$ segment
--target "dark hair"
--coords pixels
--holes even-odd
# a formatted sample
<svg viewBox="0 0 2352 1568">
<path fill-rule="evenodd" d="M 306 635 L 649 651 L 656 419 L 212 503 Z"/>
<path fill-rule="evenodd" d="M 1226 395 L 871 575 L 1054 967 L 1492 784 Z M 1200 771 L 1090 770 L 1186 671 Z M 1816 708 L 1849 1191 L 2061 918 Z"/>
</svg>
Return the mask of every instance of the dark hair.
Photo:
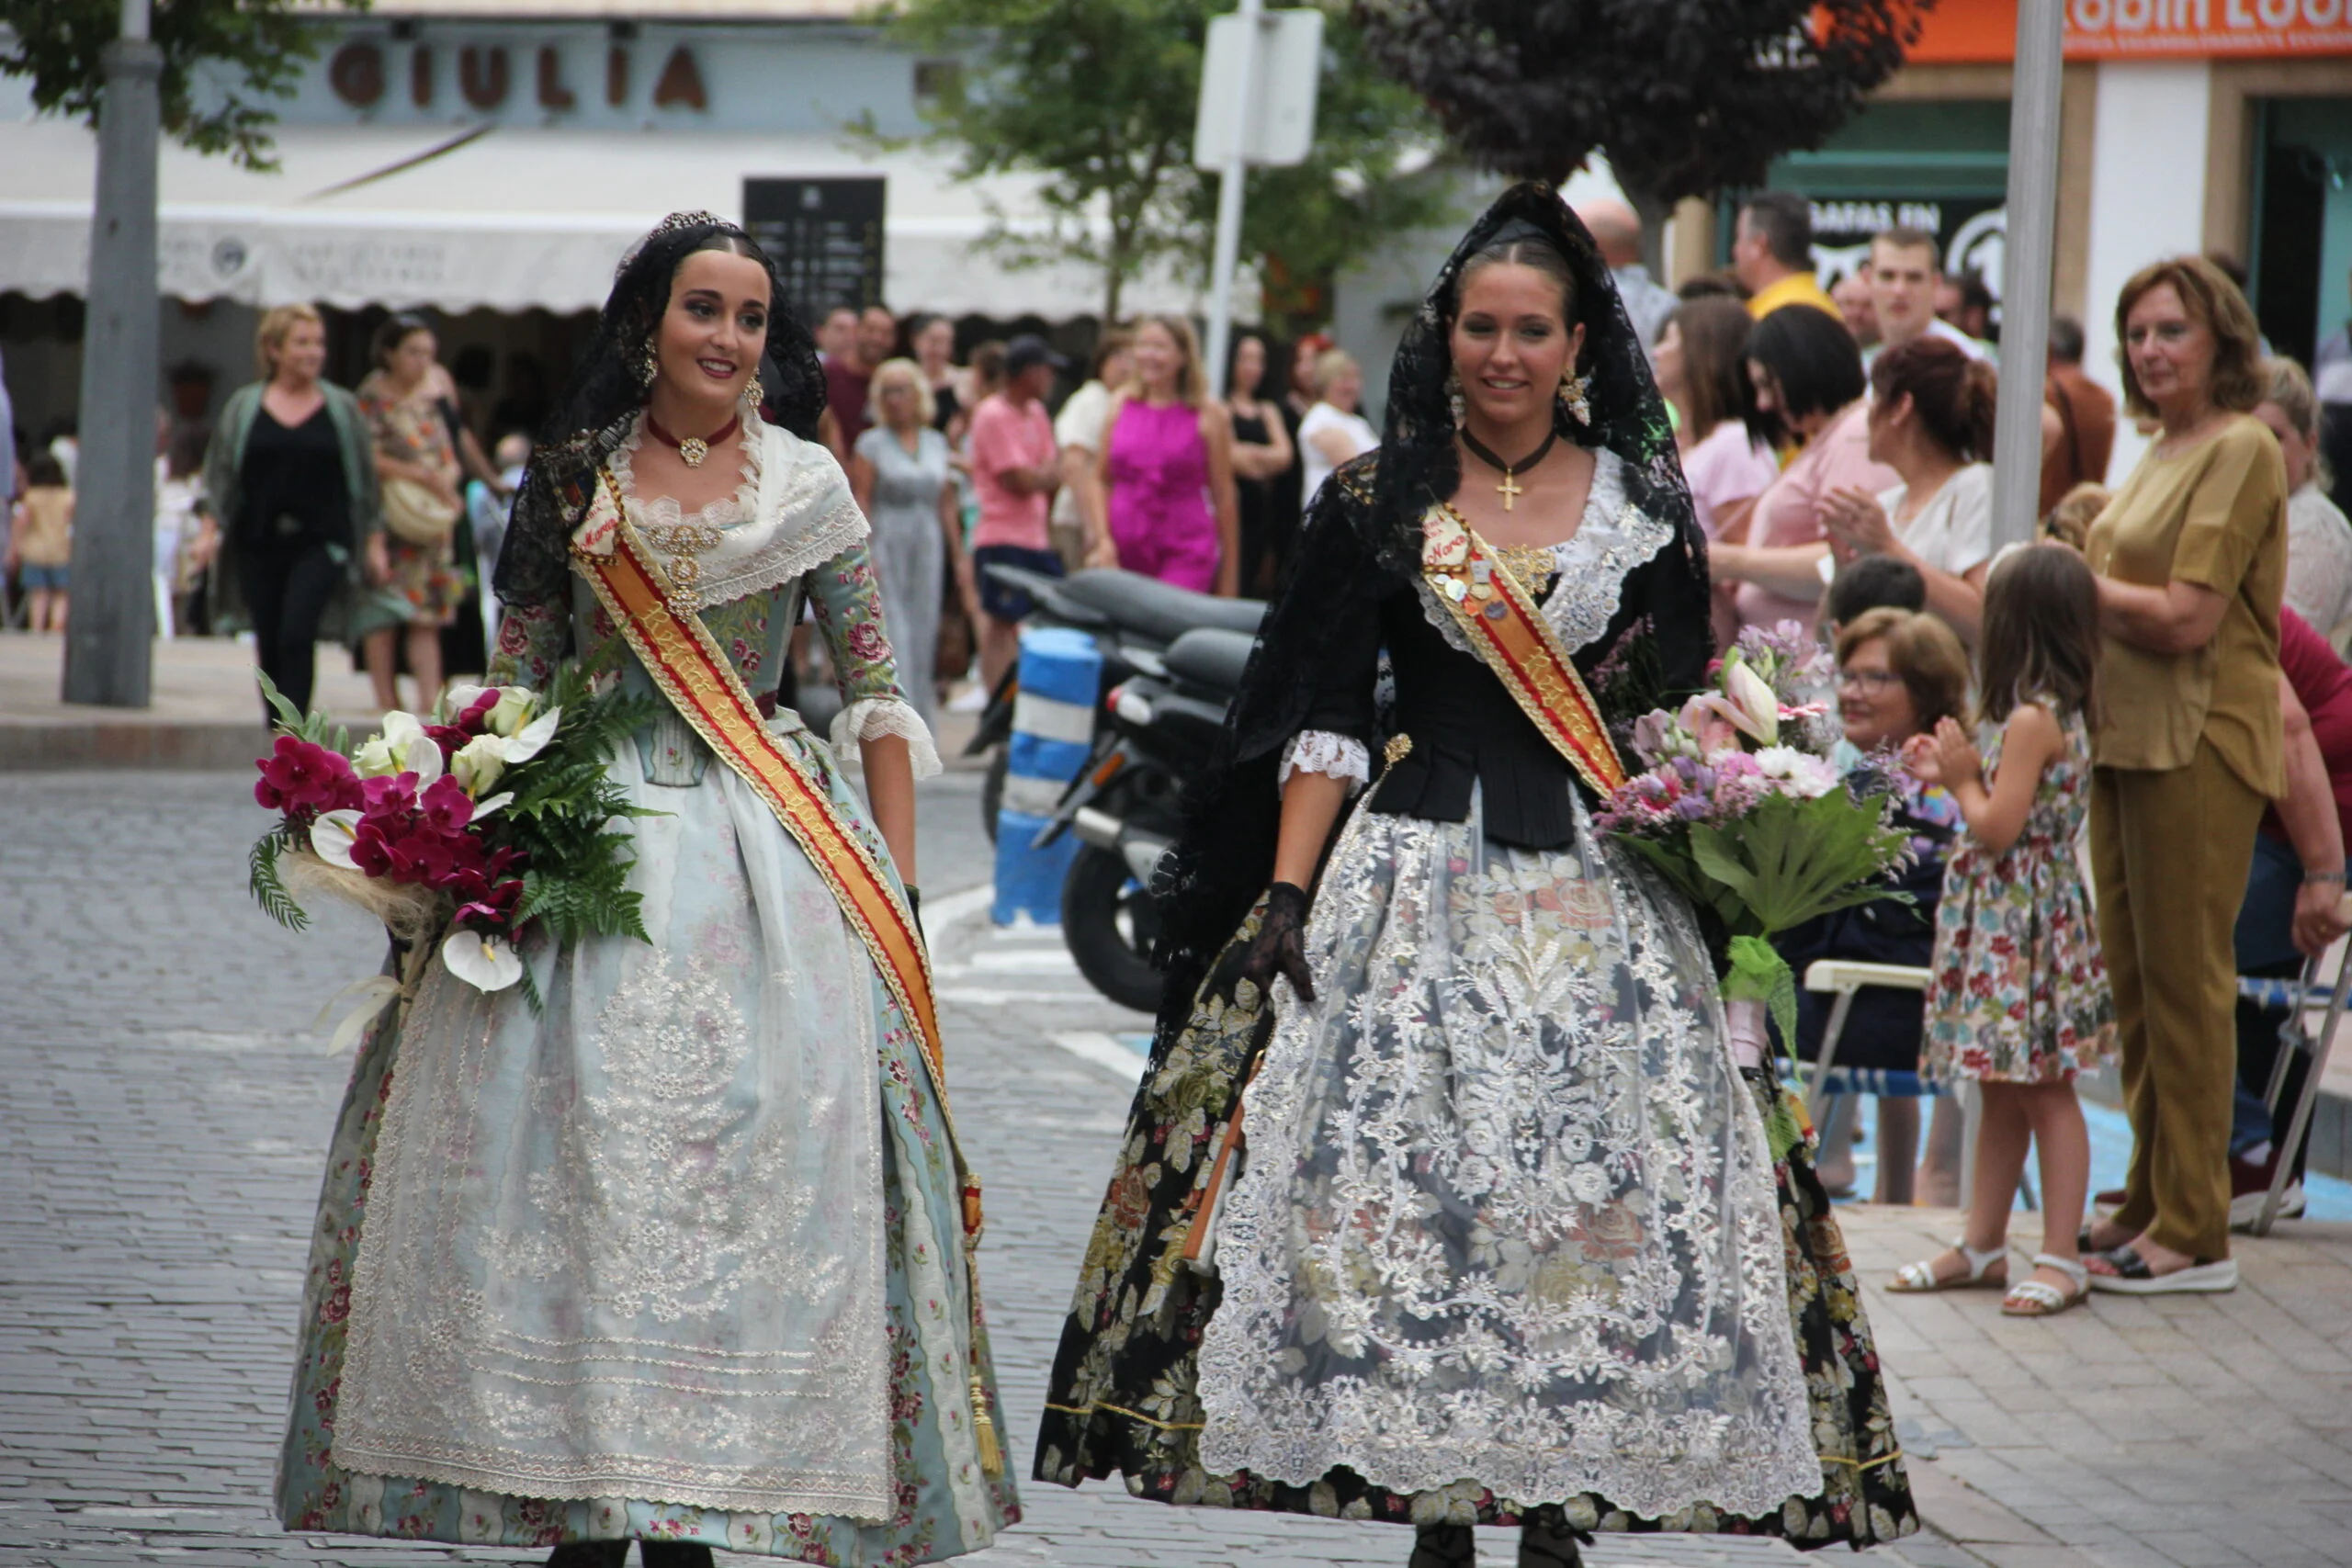
<svg viewBox="0 0 2352 1568">
<path fill-rule="evenodd" d="M 1924 249 L 1928 253 L 1930 272 L 1940 271 L 1941 254 L 1939 243 L 1934 234 L 1921 228 L 1908 224 L 1895 224 L 1878 231 L 1871 237 L 1871 249 L 1873 253 L 1880 244 L 1901 250 Z"/>
<path fill-rule="evenodd" d="M 2217 340 L 2211 394 L 2216 407 L 2236 412 L 2251 412 L 2267 396 L 2267 381 L 2263 373 L 2260 327 L 2242 291 L 2211 260 L 2196 256 L 2179 256 L 2154 263 L 2130 277 L 2119 295 L 2114 323 L 2126 413 L 2152 417 L 2158 412 L 2141 390 L 2126 351 L 2128 316 L 2140 299 L 2158 286 L 2170 285 L 2177 292 L 2187 314 L 2209 327 Z"/>
<path fill-rule="evenodd" d="M 44 450 L 35 454 L 25 464 L 26 481 L 30 486 L 62 487 L 67 483 L 63 464 L 52 454 Z"/>
<path fill-rule="evenodd" d="M 2097 581 L 2080 553 L 2055 543 L 2006 549 L 1996 560 L 1985 581 L 1979 646 L 1979 721 L 2001 725 L 2021 702 L 2048 701 L 2062 718 L 2075 712 L 2097 724 L 2096 677 L 2100 648 Z"/>
<path fill-rule="evenodd" d="M 433 327 L 424 317 L 413 312 L 401 311 L 392 314 L 378 326 L 370 339 L 370 356 L 372 364 L 379 368 L 388 368 L 391 356 L 412 336 L 419 333 L 432 333 Z"/>
<path fill-rule="evenodd" d="M 1921 730 L 1932 729 L 1943 717 L 1960 718 L 1965 710 L 1970 673 L 1966 652 L 1950 626 L 1935 616 L 1909 609 L 1885 606 L 1865 611 L 1840 626 L 1835 649 L 1841 669 L 1860 648 L 1871 641 L 1883 641 L 1891 667 L 1903 682 L 1913 706 L 1915 725 Z"/>
<path fill-rule="evenodd" d="M 1762 236 L 1772 257 L 1784 265 L 1799 268 L 1809 267 L 1813 231 L 1810 202 L 1794 192 L 1770 190 L 1755 194 L 1745 200 L 1740 210 L 1747 218 L 1749 229 Z"/>
<path fill-rule="evenodd" d="M 1571 327 L 1577 322 L 1578 302 L 1575 274 L 1566 258 L 1546 240 L 1532 237 L 1504 238 L 1481 249 L 1464 261 L 1449 312 L 1449 321 L 1459 312 L 1461 298 L 1473 276 L 1492 265 L 1510 264 L 1528 266 L 1551 278 L 1561 288 L 1563 321 Z"/>
<path fill-rule="evenodd" d="M 1114 327 L 1103 330 L 1098 338 L 1090 359 L 1090 378 L 1096 380 L 1102 380 L 1104 368 L 1113 357 L 1132 348 L 1134 340 L 1132 332 L 1127 329 Z"/>
<path fill-rule="evenodd" d="M 1829 621 L 1841 630 L 1870 611 L 1887 608 L 1916 612 L 1925 609 L 1927 587 L 1923 574 L 1909 562 L 1890 555 L 1862 555 L 1838 570 L 1828 587 L 1826 610 Z"/>
<path fill-rule="evenodd" d="M 173 478 L 187 478 L 198 472 L 203 466 L 209 437 L 209 429 L 201 423 L 187 423 L 173 430 L 167 443 L 167 471 Z"/>
<path fill-rule="evenodd" d="M 1675 290 L 1678 299 L 1686 301 L 1713 297 L 1724 297 L 1737 300 L 1741 299 L 1743 292 L 1736 278 L 1724 271 L 1698 274 L 1685 279 Z"/>
<path fill-rule="evenodd" d="M 1908 343 L 1882 351 L 1871 367 L 1870 379 L 1878 410 L 1891 409 L 1895 400 L 1908 395 L 1922 429 L 1937 445 L 1963 462 L 1991 461 L 1998 377 L 1990 365 L 1975 359 L 1947 339 L 1925 333 Z"/>
<path fill-rule="evenodd" d="M 707 251 L 743 256 L 758 264 L 769 278 L 770 297 L 764 356 L 775 378 L 763 370 L 765 403 L 778 423 L 807 441 L 815 439 L 817 422 L 824 408 L 824 384 L 812 337 L 793 309 L 773 261 L 741 228 L 705 213 L 672 215 L 623 259 L 594 335 L 541 433 L 540 449 L 548 452 L 592 436 L 609 453 L 645 400 L 647 389 L 641 366 L 669 307 L 674 277 L 688 255 Z"/>
<path fill-rule="evenodd" d="M 2233 254 L 2225 251 L 2216 249 L 2205 252 L 2205 259 L 2210 263 L 2243 292 L 2249 285 L 2250 274 L 2246 266 Z"/>
<path fill-rule="evenodd" d="M 1684 373 L 1684 403 L 1681 412 L 1694 439 L 1702 439 L 1726 418 L 1753 425 L 1756 412 L 1744 362 L 1755 324 L 1742 302 L 1729 297 L 1708 297 L 1683 302 L 1668 315 L 1666 325 L 1676 327 L 1680 339 Z"/>
<path fill-rule="evenodd" d="M 2062 363 L 2079 365 L 2086 351 L 2086 335 L 2083 324 L 2073 317 L 2062 314 L 2052 316 L 2048 335 L 2048 351 L 2050 357 Z"/>
<path fill-rule="evenodd" d="M 1841 410 L 1861 396 L 1866 385 L 1858 344 L 1844 324 L 1827 312 L 1804 305 L 1792 305 L 1770 312 L 1755 326 L 1747 345 L 1747 357 L 1764 366 L 1778 385 L 1779 403 L 1770 423 L 1785 425 L 1797 417 Z"/>
<path fill-rule="evenodd" d="M 1963 306 L 1972 309 L 1980 309 L 1989 312 L 1996 302 L 1989 287 L 1980 273 L 1970 269 L 1958 275 L 1951 280 L 1958 290 Z"/>
</svg>

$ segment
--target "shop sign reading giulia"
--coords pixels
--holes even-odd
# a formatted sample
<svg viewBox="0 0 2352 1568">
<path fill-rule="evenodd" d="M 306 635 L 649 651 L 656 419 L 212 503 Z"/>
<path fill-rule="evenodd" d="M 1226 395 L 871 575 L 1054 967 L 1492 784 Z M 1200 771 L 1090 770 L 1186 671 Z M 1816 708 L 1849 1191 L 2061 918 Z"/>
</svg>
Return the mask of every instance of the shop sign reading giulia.
<svg viewBox="0 0 2352 1568">
<path fill-rule="evenodd" d="M 530 93 L 539 109 L 562 112 L 578 107 L 582 91 L 599 91 L 606 107 L 620 108 L 629 105 L 635 58 L 631 46 L 616 40 L 606 48 L 601 82 L 594 89 L 566 78 L 566 51 L 551 42 L 530 47 L 487 41 L 447 47 L 422 41 L 405 46 L 397 63 L 386 44 L 368 38 L 344 42 L 330 58 L 326 73 L 329 85 L 341 102 L 357 110 L 374 110 L 394 89 L 394 76 L 411 107 L 430 110 L 450 91 L 469 108 L 487 114 L 510 106 L 519 93 Z M 707 109 L 708 93 L 691 46 L 673 46 L 654 80 L 650 102 L 654 108 Z"/>
</svg>

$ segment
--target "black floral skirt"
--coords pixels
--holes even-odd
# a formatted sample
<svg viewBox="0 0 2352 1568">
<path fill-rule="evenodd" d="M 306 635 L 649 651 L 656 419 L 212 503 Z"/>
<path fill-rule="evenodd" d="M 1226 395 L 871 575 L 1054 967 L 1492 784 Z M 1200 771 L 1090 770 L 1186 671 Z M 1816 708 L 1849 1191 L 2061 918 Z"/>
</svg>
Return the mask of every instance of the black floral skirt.
<svg viewBox="0 0 2352 1568">
<path fill-rule="evenodd" d="M 1272 1009 L 1219 1000 L 1255 928 L 1254 916 L 1213 969 L 1183 1032 L 1157 1048 L 1139 1089 L 1060 1339 L 1034 1465 L 1035 1479 L 1070 1486 L 1121 1472 L 1132 1495 L 1169 1503 L 1272 1510 L 1399 1523 L 1511 1526 L 1531 1520 L 1593 1531 L 1712 1533 L 1779 1536 L 1804 1549 L 1844 1542 L 1859 1549 L 1908 1535 L 1919 1529 L 1857 1279 L 1826 1191 L 1814 1170 L 1814 1137 L 1796 1101 L 1769 1077 L 1749 1074 L 1773 1155 L 1786 1254 L 1791 1320 L 1805 1377 L 1823 1486 L 1764 1517 L 1736 1517 L 1702 1503 L 1662 1517 L 1635 1517 L 1590 1494 L 1532 1504 L 1499 1496 L 1474 1481 L 1408 1495 L 1380 1489 L 1342 1467 L 1303 1487 L 1243 1473 L 1208 1474 L 1197 1458 L 1204 1416 L 1196 1387 L 1197 1350 L 1222 1293 L 1216 1278 L 1193 1271 L 1182 1258 L 1219 1131 L 1237 1105 L 1244 1073 L 1274 1025 Z"/>
</svg>

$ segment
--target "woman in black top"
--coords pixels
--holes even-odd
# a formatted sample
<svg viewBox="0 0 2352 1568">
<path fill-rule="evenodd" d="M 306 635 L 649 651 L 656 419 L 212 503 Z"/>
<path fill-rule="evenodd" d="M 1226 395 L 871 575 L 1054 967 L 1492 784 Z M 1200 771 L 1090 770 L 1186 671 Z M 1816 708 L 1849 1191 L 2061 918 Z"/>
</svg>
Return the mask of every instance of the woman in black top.
<svg viewBox="0 0 2352 1568">
<path fill-rule="evenodd" d="M 212 571 L 212 625 L 222 630 L 248 624 L 254 633 L 259 668 L 296 706 L 307 711 L 312 695 L 314 645 L 320 640 L 346 640 L 365 629 L 354 621 L 368 583 L 384 581 L 388 570 L 371 446 L 365 421 L 353 394 L 321 380 L 326 349 L 322 321 L 314 308 L 299 304 L 275 308 L 265 315 L 256 335 L 256 364 L 264 378 L 230 396 L 205 459 L 205 487 L 223 525 L 221 553 Z"/>
<path fill-rule="evenodd" d="M 1269 358 L 1265 339 L 1254 333 L 1242 334 L 1233 344 L 1227 405 L 1232 422 L 1232 460 L 1237 483 L 1240 540 L 1239 593 L 1254 597 L 1269 597 L 1291 552 L 1300 525 L 1297 506 L 1283 510 L 1280 499 L 1283 479 L 1297 467 L 1296 450 L 1277 403 L 1259 398 Z"/>
</svg>

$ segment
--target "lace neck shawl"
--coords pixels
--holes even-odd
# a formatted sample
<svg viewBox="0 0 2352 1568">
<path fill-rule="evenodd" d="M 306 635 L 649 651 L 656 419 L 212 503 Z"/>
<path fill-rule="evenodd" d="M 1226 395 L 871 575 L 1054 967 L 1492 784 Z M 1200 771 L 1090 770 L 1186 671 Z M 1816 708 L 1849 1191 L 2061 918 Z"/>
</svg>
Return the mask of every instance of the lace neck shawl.
<svg viewBox="0 0 2352 1568">
<path fill-rule="evenodd" d="M 643 437 L 641 419 L 616 448 L 610 466 L 622 502 L 651 552 L 680 583 L 680 594 L 697 611 L 778 587 L 865 539 L 869 530 L 838 464 L 826 448 L 754 418 L 746 424 L 741 480 L 736 491 L 687 515 L 673 497 L 641 497 L 636 489 L 632 461 Z"/>
</svg>

